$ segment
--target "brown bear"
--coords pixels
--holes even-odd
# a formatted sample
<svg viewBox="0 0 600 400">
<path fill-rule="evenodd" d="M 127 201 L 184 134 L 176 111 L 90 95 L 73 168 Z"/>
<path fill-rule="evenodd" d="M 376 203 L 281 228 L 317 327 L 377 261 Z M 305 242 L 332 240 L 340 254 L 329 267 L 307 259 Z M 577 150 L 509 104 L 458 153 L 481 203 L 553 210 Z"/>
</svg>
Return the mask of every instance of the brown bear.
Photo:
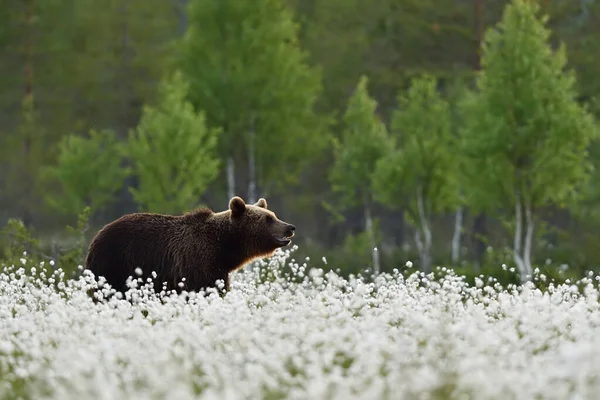
<svg viewBox="0 0 600 400">
<path fill-rule="evenodd" d="M 295 232 L 295 226 L 278 219 L 272 211 L 268 210 L 266 201 L 263 197 L 253 205 L 247 205 L 242 198 L 236 196 L 230 199 L 228 211 L 215 212 L 205 207 L 178 216 L 150 213 L 136 213 L 125 215 L 103 227 L 91 241 L 84 267 L 92 272 L 97 280 L 101 276 L 118 292 L 125 293 L 128 289 L 126 283 L 127 277 L 142 278 L 145 284 L 155 271 L 157 278 L 152 278 L 155 292 L 159 294 L 165 285 L 167 290 L 198 292 L 203 289 L 217 286 L 217 280 L 224 280 L 223 293 L 229 289 L 229 274 L 241 268 L 253 259 L 272 256 L 275 250 L 290 244 Z M 141 269 L 141 276 L 136 273 L 137 268 Z M 185 278 L 182 286 L 178 284 Z"/>
</svg>

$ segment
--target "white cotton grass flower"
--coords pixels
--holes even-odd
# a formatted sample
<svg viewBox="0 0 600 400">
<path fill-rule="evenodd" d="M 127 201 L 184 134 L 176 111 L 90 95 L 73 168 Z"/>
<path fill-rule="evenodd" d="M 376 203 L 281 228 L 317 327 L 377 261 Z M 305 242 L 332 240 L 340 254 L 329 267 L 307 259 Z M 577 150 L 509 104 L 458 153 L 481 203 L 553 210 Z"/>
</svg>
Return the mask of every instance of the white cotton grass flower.
<svg viewBox="0 0 600 400">
<path fill-rule="evenodd" d="M 319 398 L 336 399 L 457 398 L 497 399 L 512 398 L 592 398 L 600 389 L 597 370 L 600 366 L 598 277 L 588 273 L 580 280 L 558 285 L 546 277 L 544 293 L 532 283 L 504 288 L 495 280 L 480 274 L 472 285 L 449 268 L 438 268 L 435 275 L 418 272 L 402 276 L 402 268 L 367 279 L 354 276 L 344 278 L 320 264 L 311 268 L 309 258 L 299 262 L 291 256 L 296 249 L 278 251 L 270 261 L 262 260 L 232 275 L 230 291 L 223 297 L 214 289 L 203 295 L 188 294 L 189 300 L 166 291 L 161 297 L 152 291 L 153 284 L 136 276 L 130 283 L 134 288 L 121 300 L 113 296 L 108 302 L 95 304 L 86 292 L 92 286 L 93 276 L 85 269 L 77 280 L 65 280 L 63 271 L 41 266 L 28 273 L 20 263 L 0 273 L 0 397 L 50 399 L 176 398 L 181 399 Z M 112 290 L 104 281 L 97 295 L 105 296 Z"/>
</svg>

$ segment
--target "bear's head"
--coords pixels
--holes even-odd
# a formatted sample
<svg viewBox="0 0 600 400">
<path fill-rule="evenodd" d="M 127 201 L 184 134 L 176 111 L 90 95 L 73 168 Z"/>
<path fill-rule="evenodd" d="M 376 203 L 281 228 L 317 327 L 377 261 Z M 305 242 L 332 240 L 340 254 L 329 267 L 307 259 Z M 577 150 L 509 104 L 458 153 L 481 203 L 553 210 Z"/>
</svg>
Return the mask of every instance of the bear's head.
<svg viewBox="0 0 600 400">
<path fill-rule="evenodd" d="M 244 244 L 247 249 L 248 256 L 252 257 L 272 253 L 278 248 L 291 244 L 291 239 L 295 233 L 295 226 L 279 219 L 272 211 L 268 210 L 266 199 L 261 198 L 253 205 L 247 204 L 240 197 L 236 196 L 229 201 L 229 209 L 231 221 L 234 228 L 234 232 L 238 233 Z"/>
</svg>

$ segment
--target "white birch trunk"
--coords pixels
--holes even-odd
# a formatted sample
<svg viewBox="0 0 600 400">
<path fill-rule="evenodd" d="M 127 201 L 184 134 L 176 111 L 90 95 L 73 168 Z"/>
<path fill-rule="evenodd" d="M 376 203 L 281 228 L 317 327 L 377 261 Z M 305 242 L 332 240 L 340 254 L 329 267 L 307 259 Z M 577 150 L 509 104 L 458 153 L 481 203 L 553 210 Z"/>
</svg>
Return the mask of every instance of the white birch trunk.
<svg viewBox="0 0 600 400">
<path fill-rule="evenodd" d="M 521 247 L 523 234 L 522 233 L 523 229 L 522 228 L 523 223 L 522 208 L 521 197 L 517 194 L 516 198 L 515 207 L 515 215 L 516 221 L 514 239 L 513 247 L 514 259 L 517 266 L 519 273 L 521 282 L 525 281 L 527 273 L 527 270 L 521 254 Z"/>
<path fill-rule="evenodd" d="M 422 192 L 422 188 L 419 184 L 417 196 L 417 205 L 419 217 L 420 226 L 423 236 L 423 240 L 421 243 L 421 247 L 420 256 L 422 265 L 425 272 L 430 272 L 431 264 L 431 255 L 432 239 L 432 235 L 427 216 L 425 211 L 423 194 Z M 421 239 L 419 234 L 419 240 Z"/>
<path fill-rule="evenodd" d="M 248 188 L 248 196 L 247 203 L 253 204 L 257 201 L 256 197 L 256 175 L 255 148 L 255 142 L 256 134 L 254 128 L 254 120 L 252 119 L 250 123 L 249 135 L 248 158 L 248 171 L 249 175 Z"/>
<path fill-rule="evenodd" d="M 421 236 L 421 232 L 420 227 L 417 227 L 417 229 L 415 229 L 414 238 L 415 243 L 419 256 L 421 263 L 422 264 L 423 264 L 424 252 L 424 245 Z"/>
<path fill-rule="evenodd" d="M 365 227 L 370 243 L 372 253 L 373 271 L 375 275 L 378 275 L 380 271 L 380 266 L 379 253 L 376 245 L 375 236 L 373 230 L 373 222 L 369 206 L 365 204 Z"/>
<path fill-rule="evenodd" d="M 230 199 L 235 196 L 235 165 L 233 157 L 229 156 L 227 162 L 227 185 L 228 199 Z"/>
<path fill-rule="evenodd" d="M 526 201 L 525 206 L 525 214 L 526 230 L 524 246 L 523 253 L 523 259 L 525 268 L 530 278 L 531 278 L 533 274 L 533 270 L 531 262 L 531 257 L 534 228 L 535 228 L 532 214 L 531 203 L 528 201 Z"/>
<path fill-rule="evenodd" d="M 462 206 L 456 211 L 455 220 L 454 231 L 452 241 L 452 262 L 455 266 L 458 264 L 460 256 L 460 244 L 461 240 L 462 224 L 464 212 L 464 208 Z"/>
</svg>

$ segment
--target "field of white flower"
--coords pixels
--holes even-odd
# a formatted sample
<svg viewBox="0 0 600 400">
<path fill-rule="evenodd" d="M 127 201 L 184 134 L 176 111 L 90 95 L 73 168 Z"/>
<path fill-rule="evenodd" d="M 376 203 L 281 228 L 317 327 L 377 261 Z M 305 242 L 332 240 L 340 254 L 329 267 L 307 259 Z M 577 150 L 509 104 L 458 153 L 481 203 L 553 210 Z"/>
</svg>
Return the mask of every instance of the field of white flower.
<svg viewBox="0 0 600 400">
<path fill-rule="evenodd" d="M 259 267 L 271 276 L 267 279 L 253 267 L 233 275 L 232 289 L 224 298 L 214 294 L 196 297 L 187 303 L 174 295 L 162 301 L 141 290 L 130 301 L 113 299 L 109 304 L 94 304 L 86 294 L 87 280 L 63 280 L 59 271 L 46 276 L 40 267 L 30 275 L 19 265 L 0 275 L 0 399 L 75 399 L 377 399 L 592 399 L 600 392 L 600 318 L 596 278 L 590 276 L 577 284 L 551 285 L 545 293 L 529 285 L 522 288 L 503 288 L 489 280 L 471 287 L 448 270 L 445 278 L 434 280 L 423 275 L 383 274 L 374 283 L 356 279 L 344 280 L 335 274 L 296 263 L 288 250 Z"/>
</svg>

